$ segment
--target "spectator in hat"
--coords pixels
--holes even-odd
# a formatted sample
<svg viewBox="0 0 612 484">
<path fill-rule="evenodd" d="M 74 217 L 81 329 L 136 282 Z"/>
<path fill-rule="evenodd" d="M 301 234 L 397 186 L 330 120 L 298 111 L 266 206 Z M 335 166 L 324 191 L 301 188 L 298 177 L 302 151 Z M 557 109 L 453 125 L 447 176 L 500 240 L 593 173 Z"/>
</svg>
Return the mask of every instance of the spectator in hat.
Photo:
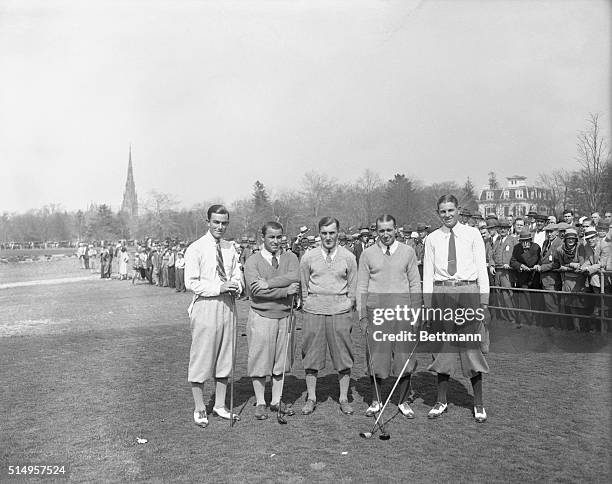
<svg viewBox="0 0 612 484">
<path fill-rule="evenodd" d="M 537 244 L 541 247 L 546 239 L 546 233 L 544 229 L 547 219 L 545 215 L 539 214 L 535 218 L 535 230 L 533 234 L 533 242 Z"/>
<path fill-rule="evenodd" d="M 498 231 L 499 223 L 497 218 L 489 218 L 487 221 L 486 227 L 490 237 L 490 241 L 491 245 L 495 243 L 499 236 Z"/>
<path fill-rule="evenodd" d="M 471 216 L 471 213 L 469 209 L 465 208 L 461 208 L 459 214 L 459 223 L 466 225 L 468 224 L 468 221 Z"/>
<path fill-rule="evenodd" d="M 417 235 L 413 240 L 413 246 L 417 260 L 417 265 L 419 272 L 420 277 L 422 281 L 423 275 L 423 261 L 425 249 L 425 240 L 427 236 L 427 231 L 429 226 L 424 223 L 417 223 L 416 229 Z"/>
<path fill-rule="evenodd" d="M 576 331 L 581 331 L 580 316 L 584 314 L 585 310 L 584 300 L 583 296 L 586 290 L 587 284 L 587 274 L 583 269 L 587 259 L 585 246 L 579 243 L 578 238 L 578 231 L 574 228 L 568 228 L 565 232 L 564 242 L 557 250 L 555 254 L 556 266 L 561 273 L 562 285 L 562 292 L 571 293 L 564 297 L 564 312 L 576 315 L 572 318 L 573 328 Z"/>
<path fill-rule="evenodd" d="M 539 245 L 533 242 L 533 238 L 530 231 L 524 229 L 519 236 L 519 242 L 514 247 L 510 263 L 510 266 L 515 270 L 516 278 L 516 284 L 518 288 L 529 289 L 533 288 L 535 276 L 539 272 L 540 268 L 539 263 L 540 259 L 541 249 Z M 532 296 L 527 292 L 517 291 L 517 307 L 523 309 L 533 309 Z M 531 319 L 527 313 L 522 312 L 518 312 L 517 319 L 517 328 L 521 327 L 523 323 L 529 323 Z"/>
<path fill-rule="evenodd" d="M 186 292 L 185 282 L 184 277 L 185 261 L 184 257 L 184 253 L 182 250 L 178 250 L 176 257 L 175 265 L 176 277 L 176 292 Z"/>
<path fill-rule="evenodd" d="M 556 269 L 554 257 L 557 250 L 562 244 L 562 240 L 558 235 L 558 224 L 552 223 L 545 226 L 545 231 L 547 236 L 543 244 L 540 259 L 540 281 L 542 288 L 547 292 L 543 294 L 543 309 L 550 314 L 542 318 L 546 326 L 554 326 L 560 317 L 555 314 L 559 312 L 559 296 L 552 291 L 561 291 L 561 279 L 560 274 Z"/>
<path fill-rule="evenodd" d="M 510 222 L 506 220 L 499 221 L 499 236 L 493 244 L 492 253 L 489 270 L 494 279 L 495 286 L 506 288 L 513 288 L 514 278 L 513 271 L 511 270 L 510 263 L 514 247 L 517 242 L 517 238 L 509 234 L 510 226 Z M 511 321 L 514 319 L 510 310 L 514 307 L 512 291 L 501 289 L 495 295 L 496 305 L 507 309 L 498 310 L 496 316 L 505 321 Z"/>
<path fill-rule="evenodd" d="M 599 238 L 595 227 L 586 227 L 584 237 L 586 242 L 585 251 L 585 261 L 581 269 L 587 273 L 588 285 L 587 292 L 596 295 L 601 292 L 601 284 L 600 269 L 605 266 L 608 258 L 602 258 L 601 249 Z M 585 297 L 585 313 L 595 316 L 599 316 L 599 301 L 592 296 L 593 297 Z M 595 330 L 597 325 L 594 320 L 584 320 L 586 330 L 591 331 Z"/>
<path fill-rule="evenodd" d="M 367 241 L 368 243 L 370 233 L 368 229 L 364 227 L 362 227 L 359 232 L 359 239 L 355 241 L 354 245 L 353 252 L 356 258 L 357 264 L 359 264 L 360 257 L 363 251 L 367 246 Z"/>
</svg>

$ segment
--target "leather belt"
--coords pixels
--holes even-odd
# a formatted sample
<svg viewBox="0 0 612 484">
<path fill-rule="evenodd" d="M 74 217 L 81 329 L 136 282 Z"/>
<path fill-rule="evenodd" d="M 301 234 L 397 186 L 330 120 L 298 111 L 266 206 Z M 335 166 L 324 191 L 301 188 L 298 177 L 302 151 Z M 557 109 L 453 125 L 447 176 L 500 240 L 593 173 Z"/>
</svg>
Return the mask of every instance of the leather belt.
<svg viewBox="0 0 612 484">
<path fill-rule="evenodd" d="M 434 285 L 439 286 L 460 286 L 477 285 L 477 281 L 476 280 L 472 281 L 466 280 L 447 280 L 443 281 L 434 281 Z"/>
</svg>

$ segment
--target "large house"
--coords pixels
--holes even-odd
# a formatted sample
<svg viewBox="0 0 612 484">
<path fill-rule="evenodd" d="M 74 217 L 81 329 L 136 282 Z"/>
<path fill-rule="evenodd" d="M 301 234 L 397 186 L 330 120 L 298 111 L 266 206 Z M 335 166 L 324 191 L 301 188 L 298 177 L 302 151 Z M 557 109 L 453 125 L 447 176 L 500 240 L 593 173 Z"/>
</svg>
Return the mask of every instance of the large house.
<svg viewBox="0 0 612 484">
<path fill-rule="evenodd" d="M 506 217 L 511 215 L 514 217 L 523 216 L 532 211 L 542 214 L 548 214 L 552 213 L 550 206 L 552 202 L 550 191 L 547 189 L 527 184 L 527 178 L 523 176 L 515 175 L 507 178 L 507 186 L 503 188 L 493 188 L 490 186 L 483 188 L 478 199 L 478 205 L 480 213 L 485 217 L 490 214 L 494 214 L 500 217 Z"/>
</svg>

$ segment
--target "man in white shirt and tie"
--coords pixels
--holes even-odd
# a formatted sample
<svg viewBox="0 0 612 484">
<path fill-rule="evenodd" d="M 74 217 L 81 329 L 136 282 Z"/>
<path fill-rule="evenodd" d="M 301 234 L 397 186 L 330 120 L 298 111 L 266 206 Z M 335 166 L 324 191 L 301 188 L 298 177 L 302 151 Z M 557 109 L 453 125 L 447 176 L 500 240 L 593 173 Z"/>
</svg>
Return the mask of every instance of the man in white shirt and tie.
<svg viewBox="0 0 612 484">
<path fill-rule="evenodd" d="M 229 213 L 223 205 L 212 205 L 207 212 L 208 231 L 205 235 L 191 244 L 187 249 L 185 255 L 185 286 L 195 294 L 188 310 L 192 337 L 188 375 L 188 380 L 191 384 L 194 403 L 194 424 L 205 428 L 209 423 L 203 398 L 203 383 L 212 378 L 216 379 L 215 402 L 212 413 L 224 419 L 233 418 L 225 406 L 227 384 L 232 368 L 233 351 L 235 346 L 234 321 L 236 313 L 234 298 L 242 292 L 242 275 L 238 261 L 239 257 L 233 244 L 222 239 L 229 223 Z M 238 420 L 238 416 L 234 415 L 233 419 Z"/>
<path fill-rule="evenodd" d="M 452 195 L 445 195 L 439 198 L 437 205 L 438 215 L 443 225 L 427 237 L 425 244 L 423 292 L 426 307 L 451 308 L 458 314 L 457 310 L 466 308 L 479 309 L 481 314 L 488 313 L 489 291 L 489 283 L 484 242 L 477 228 L 458 223 L 458 200 Z M 428 418 L 437 418 L 447 411 L 447 389 L 451 373 L 458 373 L 470 378 L 474 392 L 474 415 L 477 422 L 483 422 L 487 419 L 482 399 L 482 373 L 488 373 L 489 369 L 480 344 L 468 344 L 444 343 L 429 368 L 438 373 L 438 401 L 428 414 Z M 463 324 L 456 317 L 454 321 L 442 321 L 438 323 L 446 333 L 461 333 L 471 328 L 472 332 L 479 332 L 484 342 L 488 340 L 483 320 L 476 319 L 470 323 Z"/>
</svg>

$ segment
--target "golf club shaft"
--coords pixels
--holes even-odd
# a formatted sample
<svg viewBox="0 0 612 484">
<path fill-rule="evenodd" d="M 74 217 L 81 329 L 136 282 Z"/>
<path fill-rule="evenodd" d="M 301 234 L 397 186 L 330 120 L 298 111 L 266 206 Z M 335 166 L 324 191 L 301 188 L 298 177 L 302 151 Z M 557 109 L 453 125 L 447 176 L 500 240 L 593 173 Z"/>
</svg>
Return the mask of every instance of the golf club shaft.
<svg viewBox="0 0 612 484">
<path fill-rule="evenodd" d="M 372 356 L 369 343 L 369 328 L 367 328 L 365 338 L 366 336 L 366 349 L 368 356 L 368 361 L 370 373 L 371 377 L 373 378 L 376 397 L 377 401 L 380 406 L 381 399 L 376 378 L 375 372 L 373 368 Z M 381 427 L 379 424 L 380 431 L 384 433 L 384 421 Z"/>
<path fill-rule="evenodd" d="M 233 332 L 232 347 L 232 362 L 230 380 L 230 428 L 232 428 L 234 424 L 234 417 L 233 413 L 234 403 L 234 378 L 236 350 L 236 341 L 237 337 L 236 332 L 236 323 L 237 319 L 236 308 L 236 304 L 234 295 L 232 293 L 232 314 L 233 312 L 232 321 Z"/>
<path fill-rule="evenodd" d="M 374 424 L 374 428 L 383 414 L 393 394 L 409 363 L 415 350 L 418 345 L 418 339 L 410 354 L 403 366 L 398 377 L 397 378 L 393 387 L 387 398 L 385 403 L 378 416 Z"/>
<path fill-rule="evenodd" d="M 287 322 L 287 339 L 285 347 L 284 359 L 283 370 L 279 400 L 279 407 L 277 416 L 279 419 L 281 415 L 282 399 L 284 387 L 285 376 L 286 362 L 288 354 L 289 343 L 292 330 L 292 323 L 294 311 L 293 305 L 295 297 L 296 296 L 292 295 L 291 300 L 291 305 L 289 318 Z"/>
</svg>

